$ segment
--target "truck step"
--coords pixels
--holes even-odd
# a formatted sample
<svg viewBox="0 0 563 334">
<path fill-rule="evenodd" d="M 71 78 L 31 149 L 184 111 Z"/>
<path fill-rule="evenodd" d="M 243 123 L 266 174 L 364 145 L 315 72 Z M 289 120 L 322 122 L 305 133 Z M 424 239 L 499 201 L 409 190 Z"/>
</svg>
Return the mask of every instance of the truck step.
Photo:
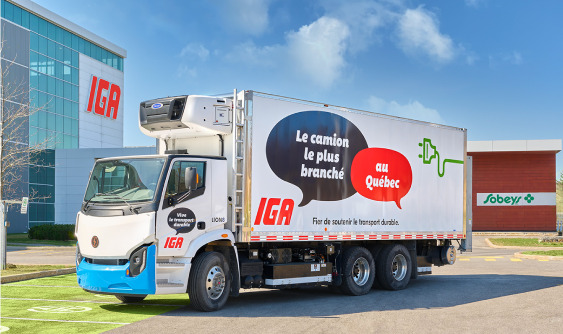
<svg viewBox="0 0 563 334">
<path fill-rule="evenodd" d="M 185 284 L 178 282 L 171 282 L 166 279 L 157 279 L 157 286 L 160 287 L 181 287 Z"/>
<path fill-rule="evenodd" d="M 181 268 L 185 267 L 185 263 L 167 262 L 157 262 L 157 265 L 160 267 L 168 267 Z"/>
</svg>

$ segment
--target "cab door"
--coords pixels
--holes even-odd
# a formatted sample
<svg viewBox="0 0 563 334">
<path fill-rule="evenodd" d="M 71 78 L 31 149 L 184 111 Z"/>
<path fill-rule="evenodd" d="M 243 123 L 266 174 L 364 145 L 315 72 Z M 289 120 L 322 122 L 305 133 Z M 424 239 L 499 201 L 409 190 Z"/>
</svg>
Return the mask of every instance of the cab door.
<svg viewBox="0 0 563 334">
<path fill-rule="evenodd" d="M 186 252 L 191 241 L 205 232 L 206 225 L 211 221 L 211 210 L 212 186 L 211 169 L 212 165 L 209 161 L 177 158 L 171 162 L 156 219 L 156 236 L 158 243 L 157 256 L 183 256 Z M 191 185 L 186 183 L 186 173 L 190 174 L 195 167 L 196 173 L 195 180 Z"/>
</svg>

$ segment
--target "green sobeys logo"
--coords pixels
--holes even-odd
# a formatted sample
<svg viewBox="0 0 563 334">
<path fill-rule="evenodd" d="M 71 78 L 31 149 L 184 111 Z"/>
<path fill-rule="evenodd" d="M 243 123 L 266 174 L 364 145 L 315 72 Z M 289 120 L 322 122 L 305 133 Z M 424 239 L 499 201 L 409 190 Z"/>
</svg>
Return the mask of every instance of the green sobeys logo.
<svg viewBox="0 0 563 334">
<path fill-rule="evenodd" d="M 488 194 L 484 202 L 482 203 L 487 204 L 487 203 L 494 204 L 495 204 L 518 205 L 520 201 L 522 198 L 522 196 L 502 196 L 499 194 Z M 529 204 L 535 199 L 529 192 L 524 198 L 525 201 Z"/>
</svg>

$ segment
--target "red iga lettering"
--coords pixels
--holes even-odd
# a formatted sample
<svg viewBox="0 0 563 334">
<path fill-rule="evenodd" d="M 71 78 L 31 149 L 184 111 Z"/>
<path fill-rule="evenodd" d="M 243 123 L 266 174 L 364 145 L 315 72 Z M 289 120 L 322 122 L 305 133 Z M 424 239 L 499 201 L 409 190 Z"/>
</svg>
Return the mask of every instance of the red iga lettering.
<svg viewBox="0 0 563 334">
<path fill-rule="evenodd" d="M 165 248 L 181 248 L 183 243 L 183 237 L 168 237 L 166 240 L 164 247 Z"/>
<path fill-rule="evenodd" d="M 95 113 L 99 115 L 104 115 L 105 113 L 106 104 L 107 98 L 105 95 L 106 93 L 109 89 L 109 82 L 103 79 L 99 79 L 99 83 L 98 84 L 95 105 Z"/>
<path fill-rule="evenodd" d="M 279 198 L 262 198 L 260 203 L 254 225 L 260 225 L 261 221 L 265 225 L 289 225 L 290 223 L 293 210 L 294 206 L 294 201 L 291 199 L 283 199 L 283 201 Z"/>
<path fill-rule="evenodd" d="M 121 94 L 121 90 L 118 85 L 109 83 L 107 80 L 101 79 L 93 75 L 92 78 L 87 108 L 87 112 L 92 112 L 93 110 L 96 114 L 110 118 L 116 119 L 118 111 Z"/>
<path fill-rule="evenodd" d="M 110 118 L 113 113 L 112 119 L 117 119 L 117 115 L 119 104 L 121 93 L 120 88 L 118 85 L 112 84 L 110 90 L 108 102 L 107 106 L 106 117 Z"/>
<path fill-rule="evenodd" d="M 95 76 L 92 76 L 92 80 L 90 89 L 88 106 L 87 107 L 87 112 L 91 112 L 93 104 L 96 91 L 97 83 L 97 79 L 99 79 Z"/>
</svg>

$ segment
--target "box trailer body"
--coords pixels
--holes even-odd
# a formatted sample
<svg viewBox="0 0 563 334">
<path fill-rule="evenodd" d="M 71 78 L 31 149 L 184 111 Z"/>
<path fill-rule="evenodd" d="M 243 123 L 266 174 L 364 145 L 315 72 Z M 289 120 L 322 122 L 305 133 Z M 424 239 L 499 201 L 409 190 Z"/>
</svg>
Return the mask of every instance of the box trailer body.
<svg viewBox="0 0 563 334">
<path fill-rule="evenodd" d="M 348 295 L 366 294 L 374 283 L 390 290 L 403 289 L 416 275 L 431 273 L 431 265 L 453 264 L 456 252 L 451 243 L 459 240 L 462 250 L 470 250 L 470 204 L 467 205 L 469 163 L 466 153 L 466 130 L 462 129 L 250 91 L 235 92 L 231 95 L 209 96 L 190 95 L 151 100 L 141 103 L 139 117 L 141 132 L 158 139 L 158 156 L 108 158 L 97 161 L 92 171 L 83 206 L 77 217 L 76 232 L 78 238 L 77 271 L 79 284 L 88 291 L 114 294 L 126 302 L 142 300 L 145 295 L 187 292 L 194 307 L 206 311 L 222 308 L 229 295 L 237 296 L 240 288 L 267 287 L 279 288 L 306 284 L 339 286 Z"/>
</svg>

